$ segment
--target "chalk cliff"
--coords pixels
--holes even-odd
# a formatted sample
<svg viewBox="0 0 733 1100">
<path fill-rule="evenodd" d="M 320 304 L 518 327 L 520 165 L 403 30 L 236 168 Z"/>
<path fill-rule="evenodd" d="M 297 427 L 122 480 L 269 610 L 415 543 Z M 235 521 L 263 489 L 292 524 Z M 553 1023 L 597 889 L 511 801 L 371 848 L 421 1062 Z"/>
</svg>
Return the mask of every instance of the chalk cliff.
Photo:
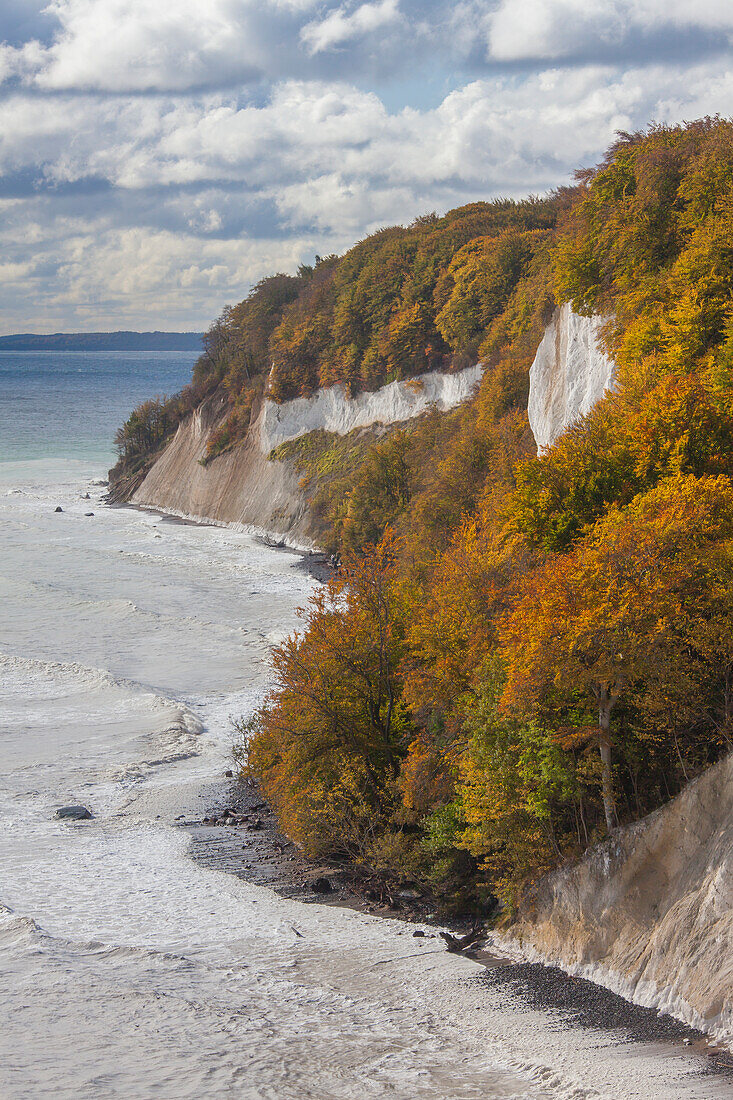
<svg viewBox="0 0 733 1100">
<path fill-rule="evenodd" d="M 293 542 L 307 544 L 307 503 L 298 486 L 298 477 L 292 463 L 270 461 L 260 446 L 262 410 L 243 443 L 202 466 L 209 437 L 230 410 L 225 398 L 217 394 L 205 402 L 180 424 L 174 436 L 131 497 L 131 503 L 157 508 L 184 516 L 261 529 L 276 534 L 289 536 Z"/>
<path fill-rule="evenodd" d="M 733 1044 L 733 769 L 732 754 L 697 778 L 675 800 L 637 823 L 615 831 L 610 838 L 592 850 L 574 867 L 559 870 L 541 880 L 524 901 L 521 918 L 505 940 L 527 957 L 555 964 L 567 971 L 593 980 L 640 1004 L 666 1011 L 728 1044 Z"/>
<path fill-rule="evenodd" d="M 155 507 L 182 515 L 255 528 L 286 537 L 294 544 L 310 545 L 310 530 L 307 502 L 298 485 L 299 479 L 293 462 L 269 459 L 270 452 L 279 444 L 318 429 L 344 435 L 357 428 L 408 421 L 433 407 L 446 411 L 471 397 L 480 379 L 483 367 L 476 365 L 456 374 L 429 373 L 414 379 L 390 384 L 376 391 L 349 398 L 341 386 L 320 390 L 313 396 L 278 404 L 265 400 L 244 442 L 202 466 L 208 439 L 230 410 L 223 395 L 215 394 L 179 425 L 176 433 L 132 495 L 131 502 L 143 506 Z"/>
<path fill-rule="evenodd" d="M 733 755 L 698 778 L 670 804 L 634 825 L 617 830 L 573 867 L 561 869 L 536 884 L 511 930 L 499 938 L 504 946 L 524 956 L 552 963 L 609 987 L 633 1001 L 663 1009 L 729 1043 L 733 1043 L 733 825 Z M 448 410 L 471 396 L 482 374 L 480 364 L 456 375 L 429 374 L 350 399 L 339 386 L 279 405 L 264 400 L 244 442 L 202 466 L 208 438 L 230 411 L 224 396 L 214 395 L 184 421 L 134 493 L 133 502 L 185 515 L 254 527 L 287 537 L 293 544 L 308 545 L 311 537 L 307 504 L 293 463 L 268 458 L 278 444 L 318 429 L 344 435 L 357 428 L 404 422 L 433 406 Z M 600 318 L 580 318 L 566 305 L 556 312 L 538 348 L 530 376 L 529 418 L 539 449 L 547 447 L 614 384 L 615 366 L 599 345 Z"/>
<path fill-rule="evenodd" d="M 631 826 L 616 830 L 608 840 L 587 853 L 577 866 L 560 870 L 539 881 L 524 899 L 520 918 L 508 934 L 496 940 L 524 957 L 556 965 L 608 987 L 632 1001 L 664 1010 L 732 1045 L 733 1041 L 733 792 L 733 759 L 732 755 L 691 783 L 673 802 Z M 528 416 L 540 454 L 615 385 L 615 364 L 599 344 L 604 318 L 577 316 L 567 304 L 556 311 L 539 346 L 531 368 Z"/>
<path fill-rule="evenodd" d="M 551 446 L 560 435 L 581 416 L 589 411 L 608 389 L 612 389 L 615 381 L 615 364 L 601 348 L 599 336 L 606 318 L 581 316 L 573 312 L 568 303 L 556 310 L 539 346 L 530 370 L 528 417 L 540 453 Z"/>
<path fill-rule="evenodd" d="M 223 522 L 255 527 L 308 544 L 309 526 L 306 502 L 298 486 L 298 476 L 292 463 L 268 460 L 269 453 L 280 444 L 319 429 L 344 435 L 357 428 L 408 421 L 433 407 L 446 411 L 471 397 L 482 375 L 481 363 L 454 374 L 432 372 L 350 398 L 340 384 L 281 404 L 266 400 L 243 443 L 203 466 L 207 440 L 229 411 L 222 395 L 214 395 L 180 425 L 174 437 L 130 498 L 134 503 Z M 614 384 L 615 365 L 600 346 L 599 335 L 604 318 L 578 316 L 567 303 L 556 311 L 539 345 L 531 368 L 528 414 L 539 452 L 549 447 L 563 431 L 589 409 Z"/>
<path fill-rule="evenodd" d="M 406 381 L 393 382 L 374 392 L 361 393 L 350 399 L 341 385 L 318 390 L 313 396 L 289 401 L 282 404 L 266 401 L 261 427 L 261 449 L 267 453 L 281 443 L 318 429 L 345 435 L 357 428 L 379 423 L 390 424 L 409 420 L 434 407 L 442 411 L 456 407 L 471 396 L 481 378 L 482 366 L 478 364 L 454 374 L 431 372 Z"/>
</svg>

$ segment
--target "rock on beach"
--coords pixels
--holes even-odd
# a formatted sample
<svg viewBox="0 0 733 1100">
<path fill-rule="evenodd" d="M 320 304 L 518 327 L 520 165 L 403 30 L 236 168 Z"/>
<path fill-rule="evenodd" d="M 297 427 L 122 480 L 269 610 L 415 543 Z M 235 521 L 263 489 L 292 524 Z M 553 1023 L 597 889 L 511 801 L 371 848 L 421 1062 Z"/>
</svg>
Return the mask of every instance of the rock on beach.
<svg viewBox="0 0 733 1100">
<path fill-rule="evenodd" d="M 81 805 L 67 805 L 56 810 L 56 817 L 65 820 L 90 820 L 93 816 L 89 809 Z"/>
</svg>

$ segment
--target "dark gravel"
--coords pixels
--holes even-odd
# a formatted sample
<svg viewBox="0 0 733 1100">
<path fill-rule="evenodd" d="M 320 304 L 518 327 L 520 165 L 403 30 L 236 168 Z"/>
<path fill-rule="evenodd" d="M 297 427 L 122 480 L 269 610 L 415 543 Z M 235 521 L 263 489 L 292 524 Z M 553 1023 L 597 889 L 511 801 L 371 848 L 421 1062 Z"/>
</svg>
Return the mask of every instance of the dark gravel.
<svg viewBox="0 0 733 1100">
<path fill-rule="evenodd" d="M 349 885 L 347 871 L 335 864 L 313 862 L 304 858 L 297 847 L 279 831 L 275 817 L 256 789 L 245 783 L 233 781 L 226 803 L 207 813 L 202 820 L 178 822 L 190 831 L 192 839 L 191 855 L 199 863 L 209 868 L 233 874 L 244 881 L 273 889 L 281 896 L 307 902 L 357 906 L 358 896 Z M 328 891 L 314 891 L 314 884 L 325 879 L 329 884 Z M 238 820 L 237 824 L 226 824 L 225 810 L 231 810 Z"/>
<path fill-rule="evenodd" d="M 532 963 L 515 963 L 497 964 L 493 962 L 481 980 L 492 986 L 506 989 L 533 1009 L 558 1011 L 556 1026 L 561 1029 L 584 1028 L 606 1031 L 618 1031 L 627 1042 L 671 1043 L 677 1046 L 684 1042 L 693 1052 L 707 1058 L 709 1071 L 733 1077 L 733 1056 L 709 1046 L 707 1036 L 666 1014 L 660 1014 L 654 1009 L 635 1005 L 607 989 L 583 978 L 571 976 L 556 967 Z"/>
<path fill-rule="evenodd" d="M 333 575 L 334 570 L 329 557 L 327 555 L 317 552 L 309 553 L 301 553 L 298 561 L 294 563 L 293 568 L 306 572 L 314 579 L 323 584 L 327 583 Z"/>
<path fill-rule="evenodd" d="M 287 545 L 284 539 L 279 540 L 267 535 L 257 535 L 256 540 L 269 548 L 292 554 L 296 559 L 293 563 L 293 568 L 307 573 L 316 580 L 325 584 L 333 576 L 334 568 L 330 556 L 320 551 L 303 551 Z"/>
<path fill-rule="evenodd" d="M 429 899 L 398 900 L 393 905 L 366 895 L 347 868 L 338 864 L 312 862 L 304 858 L 298 849 L 279 831 L 275 817 L 254 787 L 236 780 L 232 782 L 226 801 L 205 816 L 217 824 L 204 824 L 203 820 L 178 822 L 192 834 L 192 857 L 206 867 L 236 875 L 244 881 L 273 889 L 278 895 L 303 902 L 343 906 L 369 913 L 428 924 L 437 921 Z M 707 1072 L 733 1077 L 733 1055 L 710 1046 L 704 1035 L 669 1016 L 631 1003 L 608 990 L 582 978 L 573 977 L 555 967 L 538 964 L 507 962 L 480 950 L 469 954 L 488 968 L 478 980 L 507 991 L 513 999 L 533 1009 L 555 1012 L 554 1026 L 560 1029 L 585 1028 L 614 1033 L 619 1042 L 669 1043 L 679 1049 L 684 1042 L 691 1055 L 703 1060 Z M 225 809 L 235 816 L 236 824 L 225 824 Z M 461 932 L 470 922 L 455 922 L 454 930 Z M 330 888 L 322 893 L 324 879 Z"/>
</svg>

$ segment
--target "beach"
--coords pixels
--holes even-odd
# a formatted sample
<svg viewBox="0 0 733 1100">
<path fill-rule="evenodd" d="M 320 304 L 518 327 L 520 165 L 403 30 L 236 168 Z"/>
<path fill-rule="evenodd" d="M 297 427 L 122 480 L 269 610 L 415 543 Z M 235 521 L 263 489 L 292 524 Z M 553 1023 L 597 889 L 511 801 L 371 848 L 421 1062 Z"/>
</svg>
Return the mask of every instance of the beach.
<svg viewBox="0 0 733 1100">
<path fill-rule="evenodd" d="M 189 827 L 232 798 L 231 718 L 248 714 L 269 686 L 268 647 L 292 630 L 314 584 L 287 553 L 225 528 L 176 524 L 134 509 L 105 507 L 103 478 L 72 463 L 57 465 L 53 481 L 46 466 L 5 470 L 2 491 L 2 738 L 6 764 L 2 805 L 2 922 L 0 957 L 7 1022 L 1 1038 L 0 1086 L 11 1100 L 54 1097 L 355 1097 L 382 1096 L 466 1100 L 475 1097 L 711 1097 L 732 1095 L 730 1081 L 709 1074 L 705 1057 L 679 1043 L 629 1042 L 622 1031 L 566 1028 L 558 1008 L 537 1006 L 505 983 L 491 984 L 481 963 L 449 954 L 435 937 L 413 938 L 413 925 L 384 916 L 280 896 L 267 883 L 260 857 L 253 880 L 196 859 Z M 58 821 L 54 812 L 67 803 L 82 803 L 95 815 L 84 823 Z M 244 848 L 261 830 L 226 829 Z"/>
</svg>

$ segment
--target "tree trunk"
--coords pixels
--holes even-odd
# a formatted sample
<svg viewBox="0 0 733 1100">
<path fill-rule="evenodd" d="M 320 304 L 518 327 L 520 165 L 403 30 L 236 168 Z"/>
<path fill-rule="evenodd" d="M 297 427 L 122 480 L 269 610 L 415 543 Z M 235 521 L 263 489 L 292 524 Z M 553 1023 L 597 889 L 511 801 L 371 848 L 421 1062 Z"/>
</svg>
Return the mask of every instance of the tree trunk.
<svg viewBox="0 0 733 1100">
<path fill-rule="evenodd" d="M 599 727 L 600 731 L 599 742 L 600 755 L 602 763 L 602 788 L 604 809 L 606 824 L 609 831 L 617 826 L 617 815 L 613 789 L 613 782 L 611 764 L 611 745 L 610 724 L 611 712 L 615 701 L 604 686 L 599 693 Z"/>
<path fill-rule="evenodd" d="M 733 667 L 729 665 L 725 669 L 724 686 L 724 711 L 723 734 L 727 743 L 731 744 L 731 728 L 733 725 Z"/>
</svg>

